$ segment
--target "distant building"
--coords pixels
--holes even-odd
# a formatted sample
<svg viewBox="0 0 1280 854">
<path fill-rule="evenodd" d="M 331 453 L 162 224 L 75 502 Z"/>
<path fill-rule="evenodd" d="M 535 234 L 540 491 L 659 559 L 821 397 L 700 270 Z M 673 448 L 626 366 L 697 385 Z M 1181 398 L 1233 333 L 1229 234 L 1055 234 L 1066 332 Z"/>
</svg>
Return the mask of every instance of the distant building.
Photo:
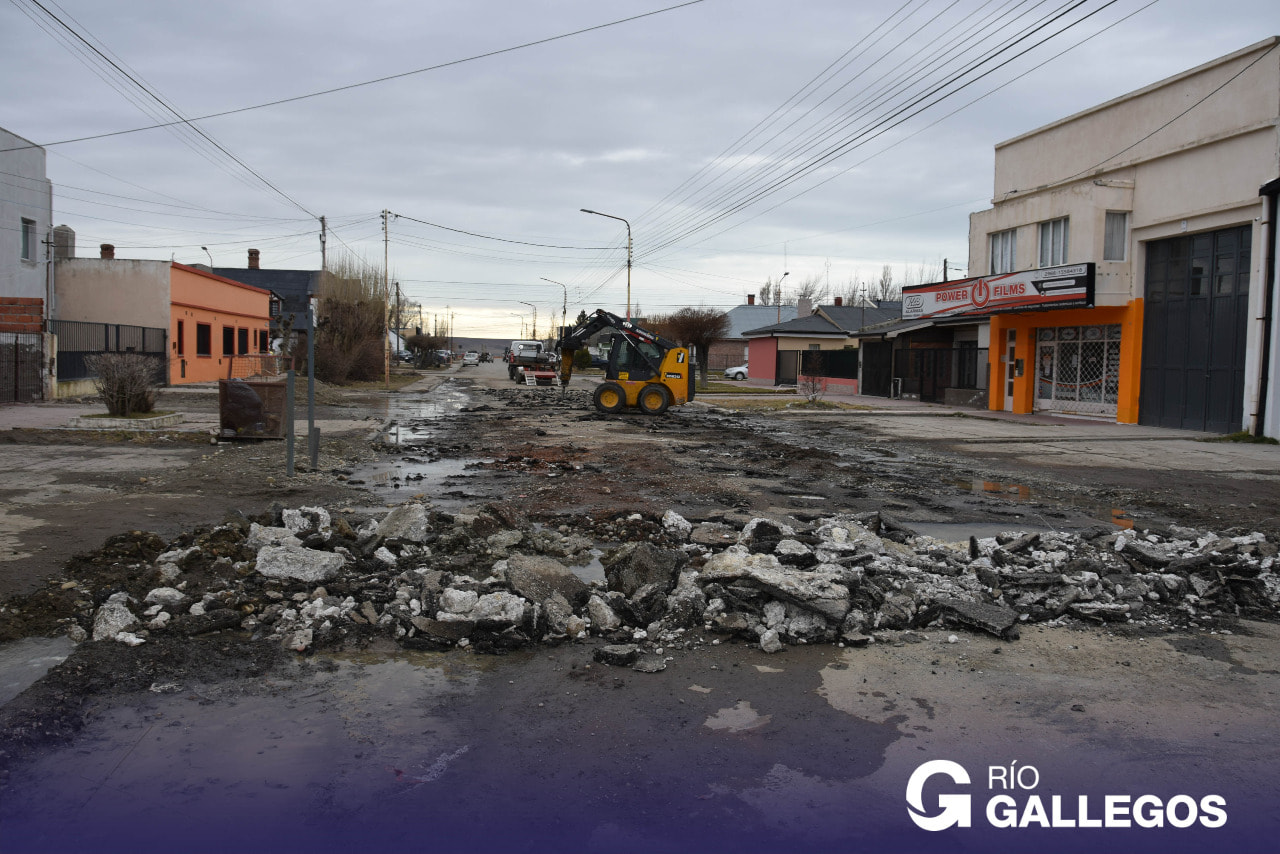
<svg viewBox="0 0 1280 854">
<path fill-rule="evenodd" d="M 271 292 L 277 299 L 273 304 L 271 326 L 273 339 L 290 338 L 295 340 L 306 333 L 308 300 L 319 294 L 321 275 L 320 270 L 267 269 L 261 268 L 259 249 L 248 249 L 247 267 L 214 267 L 211 271 L 216 275 Z M 300 346 L 291 349 L 301 351 Z"/>
<path fill-rule="evenodd" d="M 736 306 L 727 312 L 730 322 L 730 330 L 724 338 L 712 345 L 709 355 L 709 369 L 719 371 L 746 363 L 748 359 L 748 340 L 745 335 L 745 331 L 794 319 L 796 315 L 796 305 L 756 305 L 754 294 L 748 296 L 746 304 Z"/>
<path fill-rule="evenodd" d="M 68 377 L 75 353 L 128 350 L 157 356 L 164 376 L 170 384 L 202 382 L 257 374 L 270 347 L 271 293 L 209 272 L 203 269 L 167 261 L 116 259 L 113 245 L 102 244 L 98 258 L 60 258 L 55 265 L 59 336 L 60 384 L 80 379 Z M 61 390 L 65 394 L 84 393 L 83 382 Z"/>
<path fill-rule="evenodd" d="M 751 379 L 772 381 L 774 385 L 795 385 L 802 375 L 810 373 L 824 377 L 830 386 L 838 386 L 859 393 L 861 385 L 861 353 L 857 332 L 864 327 L 895 319 L 900 315 L 899 302 L 868 302 L 863 305 L 845 306 L 841 297 L 836 297 L 833 303 L 810 309 L 806 299 L 793 309 L 796 315 L 788 320 L 745 331 L 742 336 L 749 342 Z"/>
</svg>

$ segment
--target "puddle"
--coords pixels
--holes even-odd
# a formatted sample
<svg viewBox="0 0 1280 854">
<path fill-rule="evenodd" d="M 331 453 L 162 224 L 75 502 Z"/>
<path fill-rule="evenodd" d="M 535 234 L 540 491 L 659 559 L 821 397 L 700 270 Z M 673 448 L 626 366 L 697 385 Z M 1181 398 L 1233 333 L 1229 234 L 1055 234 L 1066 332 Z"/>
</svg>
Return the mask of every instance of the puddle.
<svg viewBox="0 0 1280 854">
<path fill-rule="evenodd" d="M 598 549 L 591 549 L 592 559 L 588 564 L 569 567 L 573 574 L 583 581 L 589 583 L 596 581 L 603 583 L 607 581 L 601 558 L 604 553 Z"/>
<path fill-rule="evenodd" d="M 7 703 L 43 676 L 52 668 L 66 659 L 74 648 L 75 644 L 64 636 L 54 638 L 27 638 L 0 645 L 0 705 Z"/>
<path fill-rule="evenodd" d="M 1030 502 L 1039 498 L 1028 485 L 974 479 L 953 481 L 953 485 L 963 492 L 976 495 L 997 496 L 1017 503 Z M 1098 519 L 1112 524 L 1122 530 L 1134 529 L 1135 521 L 1130 513 L 1124 509 L 1100 505 L 1078 505 Z M 1048 527 L 1021 526 L 1027 531 L 1042 530 L 1052 530 Z"/>
<path fill-rule="evenodd" d="M 764 726 L 771 722 L 773 716 L 759 714 L 748 701 L 740 701 L 734 706 L 721 709 L 714 715 L 708 717 L 703 725 L 709 729 L 734 733 L 748 732 Z"/>
<path fill-rule="evenodd" d="M 954 485 L 962 491 L 977 495 L 998 495 L 1016 501 L 1032 501 L 1032 492 L 1029 486 L 1018 484 L 1012 484 L 982 480 L 964 481 L 955 481 Z"/>
</svg>

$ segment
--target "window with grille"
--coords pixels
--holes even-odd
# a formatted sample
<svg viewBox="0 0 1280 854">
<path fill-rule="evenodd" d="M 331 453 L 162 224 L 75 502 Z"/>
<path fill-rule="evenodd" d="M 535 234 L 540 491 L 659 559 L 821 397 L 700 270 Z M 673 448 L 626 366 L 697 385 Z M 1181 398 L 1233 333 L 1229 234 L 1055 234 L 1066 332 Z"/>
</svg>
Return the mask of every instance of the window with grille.
<svg viewBox="0 0 1280 854">
<path fill-rule="evenodd" d="M 1050 267 L 1067 263 L 1069 230 L 1068 225 L 1068 218 L 1063 218 L 1040 223 L 1039 228 L 1039 268 Z"/>
<path fill-rule="evenodd" d="M 1125 261 L 1127 257 L 1128 219 L 1128 212 L 1107 211 L 1105 215 L 1103 261 Z"/>
<path fill-rule="evenodd" d="M 1016 228 L 990 234 L 990 274 L 996 274 L 1010 273 L 1016 271 Z"/>
</svg>

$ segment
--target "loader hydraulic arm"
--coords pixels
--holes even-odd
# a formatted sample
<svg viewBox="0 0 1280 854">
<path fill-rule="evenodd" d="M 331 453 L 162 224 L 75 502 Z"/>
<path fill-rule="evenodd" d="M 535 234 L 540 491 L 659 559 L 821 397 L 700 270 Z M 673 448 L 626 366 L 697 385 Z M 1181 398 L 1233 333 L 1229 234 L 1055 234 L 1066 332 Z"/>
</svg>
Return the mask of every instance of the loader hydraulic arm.
<svg viewBox="0 0 1280 854">
<path fill-rule="evenodd" d="M 628 337 L 654 343 L 663 351 L 673 348 L 678 345 L 628 320 L 603 309 L 598 309 L 586 321 L 571 329 L 564 330 L 557 346 L 561 353 L 560 378 L 562 386 L 567 386 L 573 371 L 573 358 L 577 351 L 584 347 L 588 339 L 597 333 L 608 328 L 616 329 Z M 655 373 L 659 366 L 653 365 Z"/>
</svg>

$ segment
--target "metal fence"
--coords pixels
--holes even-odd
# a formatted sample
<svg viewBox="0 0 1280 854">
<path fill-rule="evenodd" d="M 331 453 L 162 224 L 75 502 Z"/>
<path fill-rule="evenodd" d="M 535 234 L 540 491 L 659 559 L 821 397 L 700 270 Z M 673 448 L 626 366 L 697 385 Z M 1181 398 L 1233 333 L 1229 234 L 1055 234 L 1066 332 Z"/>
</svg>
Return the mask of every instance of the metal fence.
<svg viewBox="0 0 1280 854">
<path fill-rule="evenodd" d="M 978 389 L 979 350 L 975 347 L 952 348 L 936 347 L 910 349 L 898 349 L 893 352 L 893 377 L 901 395 L 932 402 L 943 400 L 946 390 L 951 388 L 966 389 Z"/>
<path fill-rule="evenodd" d="M 58 337 L 57 376 L 60 381 L 95 378 L 86 361 L 86 357 L 107 352 L 134 352 L 156 357 L 156 384 L 168 385 L 167 330 L 160 328 L 135 326 L 131 325 L 58 320 L 49 320 L 49 330 Z"/>
<path fill-rule="evenodd" d="M 17 333 L 5 332 L 0 334 L 0 404 L 15 403 L 27 403 L 40 399 L 43 393 L 41 370 L 43 359 L 43 336 L 39 333 Z"/>
</svg>

